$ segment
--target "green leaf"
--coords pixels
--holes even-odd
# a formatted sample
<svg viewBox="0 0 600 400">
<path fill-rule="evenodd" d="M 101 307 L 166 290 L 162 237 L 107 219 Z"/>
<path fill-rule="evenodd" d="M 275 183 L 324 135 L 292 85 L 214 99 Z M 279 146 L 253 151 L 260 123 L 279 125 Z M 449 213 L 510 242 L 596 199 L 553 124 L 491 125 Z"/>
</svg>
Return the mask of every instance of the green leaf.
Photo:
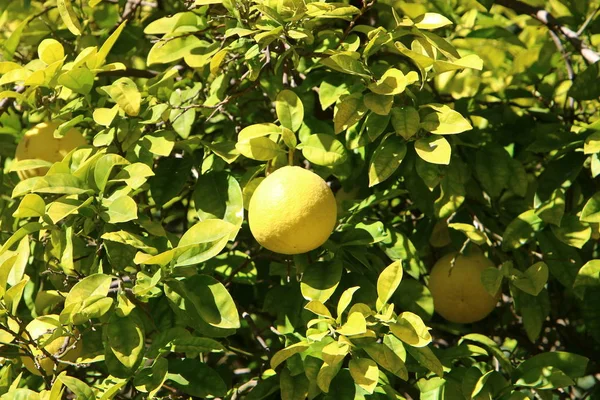
<svg viewBox="0 0 600 400">
<path fill-rule="evenodd" d="M 451 147 L 449 142 L 444 137 L 436 136 L 428 136 L 415 141 L 415 150 L 420 158 L 430 163 L 437 164 L 447 165 L 450 163 L 451 153 Z"/>
<path fill-rule="evenodd" d="M 362 347 L 372 359 L 383 368 L 404 380 L 408 380 L 408 371 L 402 359 L 391 349 L 386 344 L 374 343 L 370 343 L 366 345 Z"/>
<path fill-rule="evenodd" d="M 574 381 L 559 369 L 552 366 L 548 367 L 532 368 L 525 372 L 515 383 L 516 386 L 531 387 L 537 389 L 547 390 L 560 388 L 575 385 Z"/>
<path fill-rule="evenodd" d="M 337 54 L 330 57 L 321 59 L 320 62 L 324 65 L 336 71 L 352 75 L 354 75 L 366 78 L 370 78 L 369 72 L 359 60 L 361 56 L 357 53 L 353 52 L 346 52 Z"/>
<path fill-rule="evenodd" d="M 382 95 L 396 95 L 402 93 L 406 88 L 408 82 L 403 72 L 395 68 L 389 68 L 378 81 L 369 85 L 368 88 L 374 93 Z"/>
<path fill-rule="evenodd" d="M 378 148 L 374 152 L 369 167 L 369 188 L 380 183 L 387 179 L 397 170 L 405 156 L 407 151 L 405 141 L 396 136 L 388 135 L 382 141 Z"/>
<path fill-rule="evenodd" d="M 589 286 L 589 287 L 600 286 L 600 260 L 591 260 L 584 264 L 578 272 L 574 283 L 573 284 L 573 289 L 584 289 Z"/>
<path fill-rule="evenodd" d="M 324 347 L 322 351 L 322 356 L 324 363 L 321 367 L 317 376 L 317 385 L 323 392 L 328 393 L 331 382 L 341 368 L 343 360 L 349 352 L 350 348 L 347 343 L 333 342 Z"/>
<path fill-rule="evenodd" d="M 504 277 L 502 273 L 498 268 L 494 267 L 488 267 L 481 272 L 481 281 L 485 288 L 488 293 L 492 296 L 496 296 L 501 287 L 502 283 Z"/>
<path fill-rule="evenodd" d="M 304 308 L 319 316 L 322 316 L 327 318 L 332 319 L 332 316 L 330 312 L 326 306 L 322 303 L 318 301 L 310 301 Z"/>
<path fill-rule="evenodd" d="M 472 334 L 464 335 L 459 344 L 464 340 L 472 341 L 481 345 L 491 353 L 499 362 L 503 369 L 507 371 L 508 373 L 512 373 L 513 367 L 511 362 L 506 355 L 502 349 L 491 339 L 481 334 Z"/>
<path fill-rule="evenodd" d="M 361 287 L 356 286 L 346 289 L 341 295 L 337 305 L 336 313 L 337 317 L 337 323 L 341 323 L 343 313 L 350 304 L 353 296 L 356 291 Z"/>
<path fill-rule="evenodd" d="M 60 16 L 70 32 L 77 36 L 81 35 L 81 31 L 82 27 L 74 11 L 70 0 L 57 0 L 57 5 Z"/>
<path fill-rule="evenodd" d="M 240 142 L 240 141 L 237 142 L 235 147 L 241 154 L 249 158 L 260 161 L 267 161 L 285 153 L 277 144 L 267 137 L 259 137 Z"/>
<path fill-rule="evenodd" d="M 374 113 L 381 116 L 385 116 L 389 115 L 392 109 L 393 101 L 393 96 L 389 96 L 381 95 L 373 93 L 368 93 L 363 96 L 363 101 L 366 107 Z"/>
<path fill-rule="evenodd" d="M 407 346 L 406 349 L 411 356 L 421 365 L 426 368 L 440 377 L 443 377 L 444 373 L 443 371 L 443 367 L 440 361 L 432 351 L 429 347 L 417 347 Z"/>
<path fill-rule="evenodd" d="M 549 224 L 560 226 L 564 214 L 565 208 L 565 193 L 563 189 L 558 189 L 553 191 L 550 198 L 544 202 L 539 205 L 536 210 L 536 213 L 541 220 Z"/>
<path fill-rule="evenodd" d="M 432 133 L 442 135 L 462 133 L 463 132 L 472 129 L 472 124 L 459 113 L 446 105 L 436 104 L 428 104 L 425 108 L 430 108 L 434 111 L 428 114 L 421 120 L 421 127 L 426 130 Z"/>
<path fill-rule="evenodd" d="M 508 185 L 511 176 L 510 163 L 510 158 L 508 154 L 502 147 L 491 145 L 485 147 L 476 153 L 475 164 L 475 171 L 479 180 L 486 191 L 492 198 L 497 198 Z"/>
<path fill-rule="evenodd" d="M 289 129 L 294 132 L 298 130 L 302 124 L 304 119 L 304 108 L 301 100 L 292 90 L 283 90 L 278 95 L 275 105 L 277 116 L 282 126 Z"/>
<path fill-rule="evenodd" d="M 112 351 L 120 362 L 127 368 L 133 368 L 137 363 L 142 354 L 144 347 L 145 336 L 143 326 L 139 324 L 137 320 L 130 316 L 121 318 L 113 316 L 106 327 L 106 331 L 107 343 Z"/>
<path fill-rule="evenodd" d="M 325 134 L 314 134 L 307 137 L 301 144 L 302 154 L 306 159 L 315 164 L 325 166 L 333 166 L 341 164 L 345 162 L 347 158 L 347 155 L 343 144 L 331 135 Z"/>
<path fill-rule="evenodd" d="M 108 94 L 115 103 L 129 116 L 136 116 L 140 113 L 141 95 L 134 81 L 129 78 L 124 77 L 117 80 L 108 86 L 102 86 L 101 89 Z"/>
<path fill-rule="evenodd" d="M 579 219 L 583 222 L 596 223 L 600 223 L 600 192 L 597 192 L 587 201 L 582 211 Z"/>
<path fill-rule="evenodd" d="M 281 374 L 280 379 L 280 384 L 281 400 L 303 400 L 307 398 L 309 390 L 309 381 L 305 374 L 300 374 L 292 376 L 288 369 L 284 369 Z"/>
<path fill-rule="evenodd" d="M 576 379 L 584 376 L 586 371 L 587 366 L 589 359 L 580 355 L 562 351 L 555 351 L 536 355 L 526 360 L 518 366 L 517 371 L 518 374 L 524 374 L 528 371 L 534 369 L 546 367 L 553 367 L 559 369 L 572 379 Z"/>
<path fill-rule="evenodd" d="M 333 121 L 334 121 L 334 132 L 337 134 L 349 128 L 362 118 L 367 110 L 362 98 L 358 93 L 354 95 L 346 96 L 337 106 Z"/>
<path fill-rule="evenodd" d="M 410 312 L 403 312 L 398 317 L 395 323 L 391 324 L 390 327 L 391 332 L 402 341 L 414 347 L 423 347 L 428 345 L 432 340 L 432 338 L 427 327 L 419 316 Z"/>
<path fill-rule="evenodd" d="M 353 358 L 349 363 L 349 370 L 354 382 L 368 393 L 372 394 L 376 388 L 379 378 L 379 370 L 376 363 L 372 360 L 367 358 Z"/>
<path fill-rule="evenodd" d="M 232 298 L 225 286 L 215 279 L 207 275 L 196 275 L 187 278 L 183 281 L 186 296 L 192 303 L 203 320 L 210 325 L 218 328 L 227 329 L 236 329 L 240 327 L 240 321 L 238 311 Z"/>
<path fill-rule="evenodd" d="M 570 246 L 580 249 L 590 240 L 592 233 L 592 229 L 589 224 L 580 222 L 580 219 L 572 215 L 567 215 L 562 220 L 560 226 L 551 226 L 551 229 L 555 236 L 562 242 Z"/>
<path fill-rule="evenodd" d="M 77 303 L 81 303 L 86 299 L 96 295 L 101 296 L 107 296 L 110 286 L 112 280 L 110 276 L 103 274 L 94 274 L 89 276 L 88 276 L 76 283 L 67 295 L 65 301 L 65 308 Z"/>
<path fill-rule="evenodd" d="M 35 232 L 40 231 L 43 227 L 42 223 L 36 222 L 31 222 L 24 225 L 11 235 L 11 237 L 7 240 L 4 243 L 0 248 L 0 256 L 10 249 L 14 244 L 18 242 L 24 237 Z"/>
<path fill-rule="evenodd" d="M 488 239 L 485 233 L 481 231 L 476 229 L 473 225 L 461 223 L 452 223 L 448 224 L 448 228 L 454 229 L 458 231 L 462 232 L 474 243 L 478 245 L 482 245 L 486 243 Z"/>
<path fill-rule="evenodd" d="M 147 65 L 150 66 L 156 64 L 167 64 L 178 60 L 191 53 L 193 49 L 201 46 L 201 41 L 196 36 L 190 35 L 181 37 L 171 38 L 167 41 L 160 41 L 156 42 L 149 52 L 147 58 Z"/>
<path fill-rule="evenodd" d="M 224 397 L 227 391 L 227 386 L 219 374 L 214 370 L 205 364 L 196 359 L 186 359 L 168 359 L 168 369 L 167 380 L 171 382 L 171 386 L 189 395 L 201 398 L 214 397 Z"/>
<path fill-rule="evenodd" d="M 316 262 L 308 265 L 305 270 L 302 278 L 301 287 L 302 296 L 307 300 L 314 300 L 324 303 L 332 296 L 340 281 L 342 274 L 342 267 L 341 263 L 337 261 L 331 262 Z"/>
<path fill-rule="evenodd" d="M 522 317 L 522 322 L 527 336 L 531 342 L 535 342 L 541 333 L 544 326 L 545 321 L 549 315 L 550 311 L 550 303 L 547 290 L 543 290 L 536 296 L 531 295 L 511 288 L 516 310 Z"/>
<path fill-rule="evenodd" d="M 77 93 L 82 94 L 88 94 L 91 90 L 94 84 L 94 80 L 95 76 L 90 70 L 85 67 L 80 67 L 75 69 L 72 69 L 60 75 L 58 79 L 58 83 L 68 88 Z"/>
<path fill-rule="evenodd" d="M 584 146 L 583 151 L 584 149 L 584 154 L 595 154 L 600 152 L 600 132 L 595 132 L 591 134 L 585 139 Z"/>
<path fill-rule="evenodd" d="M 78 400 L 95 400 L 96 398 L 91 388 L 85 383 L 78 379 L 66 375 L 66 372 L 63 372 L 56 378 L 61 382 L 74 394 Z"/>
<path fill-rule="evenodd" d="M 49 208 L 48 206 L 47 214 L 50 219 L 52 223 L 56 224 L 68 216 L 73 214 L 77 214 L 80 209 L 87 206 L 92 203 L 95 198 L 91 197 L 84 201 L 78 200 L 78 195 L 69 195 L 67 196 L 63 196 L 50 203 Z"/>
<path fill-rule="evenodd" d="M 270 364 L 271 368 L 275 369 L 282 363 L 294 355 L 303 352 L 309 348 L 309 344 L 306 342 L 300 342 L 290 345 L 283 349 L 275 353 L 271 359 Z"/>
<path fill-rule="evenodd" d="M 552 234 L 544 231 L 537 233 L 538 244 L 543 254 L 543 259 L 547 264 L 551 274 L 563 285 L 571 288 L 576 278 L 578 269 L 583 265 L 579 252 L 575 249 L 564 244 L 555 238 Z"/>
<path fill-rule="evenodd" d="M 29 194 L 24 196 L 19 205 L 17 209 L 13 214 L 13 217 L 18 218 L 42 217 L 45 213 L 45 202 L 39 195 L 35 194 Z"/>
<path fill-rule="evenodd" d="M 138 211 L 137 204 L 134 199 L 126 195 L 117 198 L 110 203 L 105 211 L 101 215 L 106 221 L 113 224 L 126 222 L 137 219 L 138 215 Z"/>
<path fill-rule="evenodd" d="M 377 280 L 377 291 L 378 297 L 377 301 L 379 310 L 388 302 L 400 284 L 403 276 L 403 269 L 401 261 L 395 261 L 387 266 L 380 274 Z"/>
<path fill-rule="evenodd" d="M 208 219 L 221 219 L 232 224 L 238 228 L 242 225 L 244 214 L 242 191 L 236 179 L 224 172 L 210 172 L 199 176 L 193 196 L 195 208 L 199 218 L 202 221 Z"/>
<path fill-rule="evenodd" d="M 184 188 L 191 174 L 191 171 L 194 164 L 194 158 L 190 156 L 184 156 L 183 158 L 169 157 L 165 157 L 160 159 L 154 168 L 155 176 L 149 180 L 151 194 L 154 201 L 158 206 L 163 206 L 179 194 Z"/>
<path fill-rule="evenodd" d="M 502 246 L 503 250 L 513 250 L 519 248 L 533 239 L 536 233 L 540 231 L 544 226 L 544 222 L 539 218 L 534 210 L 528 210 L 521 214 L 510 223 L 504 232 Z"/>
<path fill-rule="evenodd" d="M 396 133 L 407 140 L 414 136 L 418 131 L 420 127 L 420 117 L 418 111 L 413 107 L 405 106 L 403 107 L 394 107 L 391 111 L 391 119 L 392 125 Z"/>
<path fill-rule="evenodd" d="M 282 128 L 272 123 L 261 123 L 248 126 L 242 129 L 238 135 L 238 142 L 248 141 L 248 140 L 261 137 L 274 135 L 278 135 L 282 134 Z"/>
<path fill-rule="evenodd" d="M 525 272 L 516 276 L 511 282 L 515 286 L 527 293 L 534 296 L 538 295 L 544 287 L 548 279 L 549 271 L 547 265 L 543 262 L 538 262 L 529 267 Z"/>
</svg>

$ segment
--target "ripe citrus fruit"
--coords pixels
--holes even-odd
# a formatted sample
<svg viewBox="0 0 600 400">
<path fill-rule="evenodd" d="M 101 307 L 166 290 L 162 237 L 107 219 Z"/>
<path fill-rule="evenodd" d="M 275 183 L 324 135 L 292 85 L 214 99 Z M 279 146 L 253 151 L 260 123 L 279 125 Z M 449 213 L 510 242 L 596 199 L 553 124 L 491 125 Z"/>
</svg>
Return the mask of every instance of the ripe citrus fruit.
<svg viewBox="0 0 600 400">
<path fill-rule="evenodd" d="M 249 206 L 249 223 L 251 231 L 258 242 L 267 249 L 283 254 L 297 254 L 310 251 L 320 246 L 327 240 L 335 226 L 337 218 L 337 210 L 335 198 L 330 188 L 323 179 L 311 171 L 298 167 L 287 166 L 279 169 L 269 175 L 258 185 L 251 198 Z"/>
<path fill-rule="evenodd" d="M 481 281 L 481 272 L 488 267 L 494 267 L 493 263 L 481 254 L 459 255 L 451 253 L 438 260 L 431 272 L 429 286 L 434 302 L 434 310 L 448 321 L 458 323 L 470 323 L 478 321 L 484 318 L 493 311 L 500 296 L 500 290 L 496 296 L 491 296 L 486 290 Z M 451 270 L 451 260 L 456 257 L 454 266 Z"/>
<path fill-rule="evenodd" d="M 44 160 L 52 163 L 61 161 L 69 152 L 77 147 L 87 144 L 85 139 L 77 129 L 73 128 L 68 131 L 61 139 L 54 138 L 54 132 L 59 124 L 52 122 L 47 123 L 45 122 L 36 125 L 26 133 L 18 145 L 16 150 L 15 161 L 34 159 Z M 21 179 L 45 175 L 49 168 L 38 168 L 36 169 L 18 171 L 18 174 Z"/>
<path fill-rule="evenodd" d="M 27 339 L 31 339 L 40 345 L 50 354 L 61 360 L 73 362 L 80 356 L 82 349 L 82 345 L 81 340 L 77 342 L 76 347 L 72 348 L 74 340 L 71 336 L 64 336 L 58 337 L 48 343 L 45 343 L 52 335 L 60 324 L 58 320 L 58 315 L 46 315 L 48 316 L 39 317 L 28 324 L 26 329 L 29 334 L 22 335 Z M 45 356 L 43 352 L 39 348 L 29 345 L 29 350 L 36 358 L 39 365 L 47 375 L 51 376 L 55 373 L 54 369 L 55 363 L 51 358 Z M 22 356 L 21 360 L 25 368 L 34 375 L 42 376 L 32 358 L 28 356 Z M 59 363 L 56 369 L 56 373 L 66 368 L 67 364 Z"/>
</svg>

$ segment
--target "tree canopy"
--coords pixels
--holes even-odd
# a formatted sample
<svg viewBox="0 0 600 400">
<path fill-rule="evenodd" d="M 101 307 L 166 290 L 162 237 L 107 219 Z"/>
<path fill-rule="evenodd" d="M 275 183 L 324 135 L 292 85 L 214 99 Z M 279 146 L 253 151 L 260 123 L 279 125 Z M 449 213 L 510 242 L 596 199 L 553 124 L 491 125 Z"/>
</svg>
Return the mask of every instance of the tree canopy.
<svg viewBox="0 0 600 400">
<path fill-rule="evenodd" d="M 367 399 L 496 400 L 597 398 L 600 351 L 600 160 L 599 67 L 600 21 L 598 0 L 369 0 L 332 2 L 304 0 L 0 0 L 0 398 L 26 400 L 169 398 L 324 400 Z M 291 256 L 261 248 L 248 227 L 248 206 L 254 190 L 271 172 L 290 164 L 309 169 L 327 181 L 337 200 L 337 223 L 329 239 L 317 249 Z M 449 255 L 472 255 L 489 261 L 468 285 L 480 285 L 499 302 L 488 317 L 472 323 L 449 322 L 436 312 L 429 285 L 432 266 Z M 75 148 L 79 132 L 87 144 Z"/>
</svg>

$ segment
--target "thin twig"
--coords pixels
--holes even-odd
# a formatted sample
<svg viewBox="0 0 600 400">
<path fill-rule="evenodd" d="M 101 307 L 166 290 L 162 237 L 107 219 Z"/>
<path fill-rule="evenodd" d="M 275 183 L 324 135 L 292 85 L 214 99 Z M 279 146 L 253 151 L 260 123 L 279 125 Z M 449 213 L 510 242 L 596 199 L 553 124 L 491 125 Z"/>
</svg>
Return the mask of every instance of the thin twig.
<svg viewBox="0 0 600 400">
<path fill-rule="evenodd" d="M 600 60 L 600 54 L 590 48 L 580 37 L 578 33 L 565 26 L 560 24 L 558 20 L 551 14 L 547 11 L 516 0 L 496 0 L 496 4 L 498 4 L 508 8 L 520 14 L 525 14 L 531 16 L 556 33 L 563 35 L 580 54 L 581 54 L 588 64 L 593 64 Z"/>
<path fill-rule="evenodd" d="M 585 30 L 589 25 L 596 15 L 600 10 L 600 6 L 598 6 L 594 11 L 593 13 L 589 15 L 582 25 L 578 30 L 576 33 L 577 33 L 577 35 L 581 36 Z"/>
<path fill-rule="evenodd" d="M 569 55 L 566 51 L 559 37 L 554 31 L 550 30 L 549 32 L 551 37 L 565 62 L 566 67 L 569 80 L 573 83 L 575 76 L 571 61 Z M 573 110 L 574 106 L 574 98 L 568 95 L 567 101 L 569 109 Z"/>
<path fill-rule="evenodd" d="M 151 70 L 145 70 L 132 68 L 128 68 L 124 70 L 116 70 L 102 71 L 98 73 L 98 76 L 128 77 L 153 78 L 159 74 L 159 72 Z"/>
</svg>

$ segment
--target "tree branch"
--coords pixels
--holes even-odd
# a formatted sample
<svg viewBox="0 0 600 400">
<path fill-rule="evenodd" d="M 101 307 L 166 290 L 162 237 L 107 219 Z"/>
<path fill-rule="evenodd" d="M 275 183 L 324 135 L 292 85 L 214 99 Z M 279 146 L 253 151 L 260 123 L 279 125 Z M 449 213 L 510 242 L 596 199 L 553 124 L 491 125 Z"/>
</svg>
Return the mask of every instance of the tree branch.
<svg viewBox="0 0 600 400">
<path fill-rule="evenodd" d="M 516 0 L 496 0 L 496 4 L 498 4 L 508 8 L 520 14 L 527 14 L 534 18 L 546 26 L 557 35 L 559 34 L 565 37 L 578 52 L 580 53 L 587 63 L 592 64 L 600 60 L 600 55 L 592 49 L 580 38 L 578 33 L 565 26 L 561 25 L 557 19 L 547 11 Z"/>
<path fill-rule="evenodd" d="M 128 77 L 151 78 L 156 77 L 159 73 L 155 71 L 149 70 L 145 70 L 132 68 L 128 68 L 124 70 L 118 70 L 102 71 L 98 73 L 98 76 Z"/>
</svg>

